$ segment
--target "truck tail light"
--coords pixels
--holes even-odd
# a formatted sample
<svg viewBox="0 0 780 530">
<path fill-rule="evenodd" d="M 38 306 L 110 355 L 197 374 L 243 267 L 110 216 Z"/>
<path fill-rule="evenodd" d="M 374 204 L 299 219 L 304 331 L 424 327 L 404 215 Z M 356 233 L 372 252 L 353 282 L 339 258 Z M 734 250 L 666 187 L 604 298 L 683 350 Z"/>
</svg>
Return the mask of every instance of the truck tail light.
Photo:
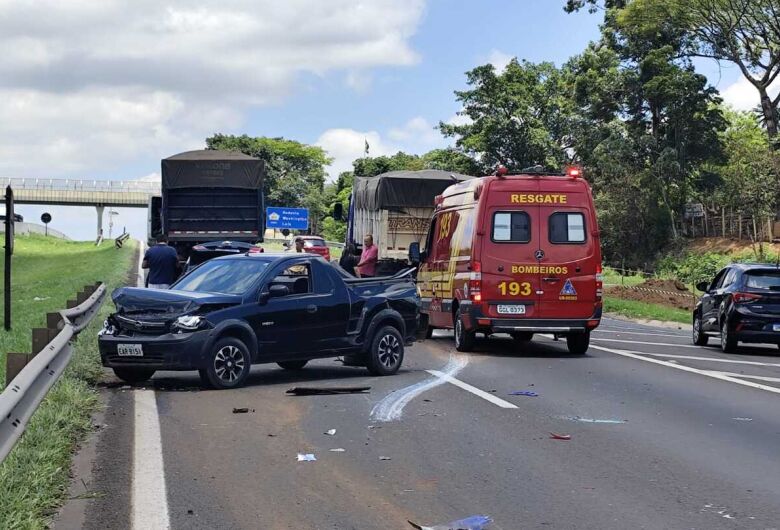
<svg viewBox="0 0 780 530">
<path fill-rule="evenodd" d="M 471 298 L 474 302 L 482 302 L 481 291 L 481 262 L 474 262 L 469 276 L 468 291 Z"/>
<path fill-rule="evenodd" d="M 751 293 L 737 292 L 733 294 L 732 298 L 734 302 L 740 304 L 753 302 L 761 300 L 761 295 Z"/>
<path fill-rule="evenodd" d="M 603 270 L 601 264 L 599 264 L 596 269 L 596 273 L 595 277 L 596 281 L 596 299 L 601 300 L 603 296 Z"/>
</svg>

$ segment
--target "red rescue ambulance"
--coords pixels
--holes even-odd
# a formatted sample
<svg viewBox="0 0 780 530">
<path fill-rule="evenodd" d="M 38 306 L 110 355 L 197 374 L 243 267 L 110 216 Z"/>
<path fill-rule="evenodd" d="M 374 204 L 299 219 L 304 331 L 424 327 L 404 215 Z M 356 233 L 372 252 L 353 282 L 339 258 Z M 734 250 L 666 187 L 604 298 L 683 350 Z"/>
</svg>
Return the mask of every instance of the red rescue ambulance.
<svg viewBox="0 0 780 530">
<path fill-rule="evenodd" d="M 424 312 L 428 318 L 428 335 L 434 329 L 454 329 L 456 349 L 468 352 L 473 346 L 475 334 L 509 333 L 519 342 L 531 340 L 534 333 L 548 333 L 566 337 L 570 353 L 582 354 L 587 351 L 591 331 L 599 325 L 602 312 L 602 276 L 599 232 L 590 187 L 577 168 L 570 168 L 565 175 L 535 174 L 507 175 L 504 167 L 495 175 L 470 180 L 450 186 L 436 200 L 436 206 L 423 252 L 416 243 L 410 249 L 410 257 L 419 263 L 418 281 Z"/>
</svg>

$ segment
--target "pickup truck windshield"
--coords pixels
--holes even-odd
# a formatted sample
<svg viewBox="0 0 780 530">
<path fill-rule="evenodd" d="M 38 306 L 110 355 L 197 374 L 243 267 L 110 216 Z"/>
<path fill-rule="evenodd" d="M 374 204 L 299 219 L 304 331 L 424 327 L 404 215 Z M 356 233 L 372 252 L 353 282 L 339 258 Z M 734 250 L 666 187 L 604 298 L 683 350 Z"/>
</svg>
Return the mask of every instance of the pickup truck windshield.
<svg viewBox="0 0 780 530">
<path fill-rule="evenodd" d="M 242 294 L 247 291 L 264 272 L 270 261 L 252 257 L 248 259 L 237 259 L 215 260 L 207 262 L 196 269 L 170 288 L 174 290 L 228 294 Z"/>
</svg>

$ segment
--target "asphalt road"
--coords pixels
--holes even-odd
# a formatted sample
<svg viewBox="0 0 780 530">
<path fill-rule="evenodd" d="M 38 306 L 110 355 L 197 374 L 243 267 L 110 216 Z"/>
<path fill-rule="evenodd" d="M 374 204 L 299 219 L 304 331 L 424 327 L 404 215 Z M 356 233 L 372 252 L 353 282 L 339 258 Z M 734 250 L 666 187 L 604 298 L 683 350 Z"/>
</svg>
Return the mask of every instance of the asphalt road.
<svg viewBox="0 0 780 530">
<path fill-rule="evenodd" d="M 694 347 L 686 330 L 651 327 L 607 318 L 594 334 L 591 349 L 585 356 L 569 356 L 564 342 L 541 336 L 523 347 L 499 336 L 477 342 L 477 351 L 468 355 L 455 354 L 450 336 L 443 332 L 407 350 L 404 368 L 394 377 L 370 378 L 363 369 L 343 367 L 333 360 L 316 361 L 299 372 L 286 372 L 273 365 L 255 366 L 247 387 L 233 391 L 201 391 L 196 374 L 158 373 L 144 391 L 110 383 L 105 390 L 107 426 L 98 435 L 92 475 L 86 485 L 94 498 L 82 501 L 87 528 L 150 528 L 167 522 L 174 528 L 353 529 L 409 529 L 408 519 L 429 526 L 483 513 L 495 519 L 490 529 L 562 528 L 614 529 L 635 528 L 780 528 L 780 351 L 775 347 L 745 347 L 731 356 L 714 347 Z M 138 416 L 156 403 L 162 464 L 151 444 L 138 455 Z M 293 385 L 370 385 L 369 394 L 291 397 L 284 392 Z M 147 500 L 138 504 L 132 485 L 143 479 L 163 485 L 162 508 Z M 316 462 L 297 462 L 297 453 L 315 454 Z M 532 391 L 538 396 L 512 396 L 513 391 Z M 233 407 L 249 407 L 249 414 L 233 414 Z M 571 440 L 552 440 L 550 433 L 569 435 Z M 153 401 L 138 401 L 139 391 Z"/>
</svg>

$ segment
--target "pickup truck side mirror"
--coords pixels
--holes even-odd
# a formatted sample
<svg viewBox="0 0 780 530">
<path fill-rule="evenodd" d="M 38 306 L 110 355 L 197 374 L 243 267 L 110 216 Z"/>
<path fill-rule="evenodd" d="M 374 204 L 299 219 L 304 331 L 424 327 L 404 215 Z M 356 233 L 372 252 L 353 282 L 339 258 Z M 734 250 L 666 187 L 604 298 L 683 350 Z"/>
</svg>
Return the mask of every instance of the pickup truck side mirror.
<svg viewBox="0 0 780 530">
<path fill-rule="evenodd" d="M 412 242 L 409 247 L 409 259 L 410 263 L 415 264 L 419 264 L 422 259 L 419 242 Z"/>
<path fill-rule="evenodd" d="M 709 282 L 705 281 L 701 281 L 696 284 L 696 289 L 702 292 L 707 292 L 709 287 Z"/>
<path fill-rule="evenodd" d="M 336 202 L 333 206 L 332 216 L 335 221 L 342 221 L 343 219 L 343 204 L 340 202 Z"/>
</svg>

